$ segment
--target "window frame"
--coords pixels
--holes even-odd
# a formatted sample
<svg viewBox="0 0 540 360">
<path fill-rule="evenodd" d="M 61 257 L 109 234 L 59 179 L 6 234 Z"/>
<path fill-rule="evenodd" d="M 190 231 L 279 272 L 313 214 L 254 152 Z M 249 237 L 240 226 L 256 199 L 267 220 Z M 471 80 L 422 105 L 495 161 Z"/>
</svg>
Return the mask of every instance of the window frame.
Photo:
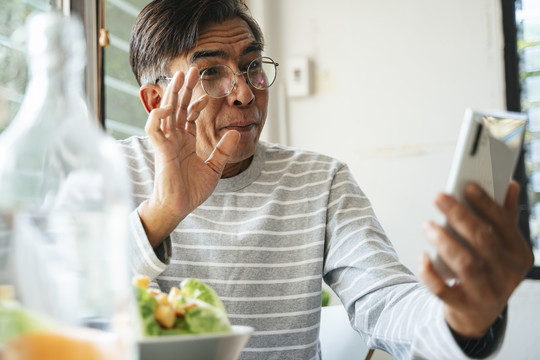
<svg viewBox="0 0 540 360">
<path fill-rule="evenodd" d="M 519 72 L 519 65 L 518 42 L 517 35 L 518 29 L 516 21 L 516 0 L 501 0 L 504 41 L 505 74 L 506 92 L 506 104 L 507 110 L 512 111 L 521 112 L 521 86 Z M 519 182 L 522 190 L 519 196 L 519 228 L 532 249 L 532 242 L 529 221 L 530 214 L 528 196 L 526 189 L 528 188 L 528 179 L 525 169 L 525 149 L 522 149 L 514 175 L 514 179 Z M 540 267 L 535 265 L 530 270 L 526 276 L 529 279 L 540 279 Z"/>
<path fill-rule="evenodd" d="M 104 115 L 103 106 L 104 102 L 103 73 L 103 50 L 99 40 L 100 29 L 102 29 L 103 15 L 103 0 L 90 1 L 78 0 L 56 0 L 59 4 L 59 8 L 67 15 L 75 15 L 82 21 L 85 32 L 87 52 L 87 63 L 85 71 L 85 86 L 87 101 L 90 113 L 97 117 L 99 123 L 104 127 Z"/>
</svg>

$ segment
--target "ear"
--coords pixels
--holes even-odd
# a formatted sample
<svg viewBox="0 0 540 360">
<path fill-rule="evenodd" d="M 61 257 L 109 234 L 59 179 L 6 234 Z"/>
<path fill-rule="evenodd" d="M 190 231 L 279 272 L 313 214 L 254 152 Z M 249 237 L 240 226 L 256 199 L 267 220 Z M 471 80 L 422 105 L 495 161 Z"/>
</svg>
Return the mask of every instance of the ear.
<svg viewBox="0 0 540 360">
<path fill-rule="evenodd" d="M 160 106 L 161 101 L 163 94 L 164 89 L 160 86 L 155 84 L 146 84 L 141 86 L 139 92 L 140 98 L 145 110 L 149 113 L 154 109 Z"/>
</svg>

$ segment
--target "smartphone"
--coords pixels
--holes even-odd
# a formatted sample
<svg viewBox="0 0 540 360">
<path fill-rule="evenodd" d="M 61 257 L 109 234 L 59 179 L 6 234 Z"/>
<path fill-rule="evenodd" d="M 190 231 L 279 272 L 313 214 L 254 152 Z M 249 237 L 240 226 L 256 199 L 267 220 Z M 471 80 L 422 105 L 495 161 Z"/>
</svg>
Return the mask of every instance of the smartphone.
<svg viewBox="0 0 540 360">
<path fill-rule="evenodd" d="M 474 182 L 481 186 L 498 204 L 503 205 L 508 187 L 512 178 L 522 147 L 527 121 L 526 115 L 514 112 L 491 110 L 466 109 L 458 139 L 445 191 L 453 196 L 459 201 L 468 206 L 464 193 L 464 188 L 468 182 Z M 455 274 L 451 271 L 437 253 L 432 257 L 434 268 L 438 274 L 448 280 L 455 278 Z M 447 224 L 446 227 L 453 236 L 468 247 L 468 243 L 464 240 Z"/>
</svg>

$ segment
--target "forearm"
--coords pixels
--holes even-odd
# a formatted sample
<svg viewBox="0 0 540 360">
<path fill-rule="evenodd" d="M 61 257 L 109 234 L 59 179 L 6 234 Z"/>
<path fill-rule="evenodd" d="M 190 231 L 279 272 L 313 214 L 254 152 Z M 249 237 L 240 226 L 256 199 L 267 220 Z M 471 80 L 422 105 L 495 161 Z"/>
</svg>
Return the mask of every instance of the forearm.
<svg viewBox="0 0 540 360">
<path fill-rule="evenodd" d="M 505 319 L 496 324 L 488 331 L 488 335 L 482 339 L 461 341 L 456 338 L 444 319 L 442 302 L 420 287 L 406 289 L 413 284 L 395 288 L 389 292 L 382 290 L 380 296 L 373 293 L 365 299 L 360 299 L 355 304 L 355 314 L 354 327 L 363 333 L 370 347 L 382 349 L 390 353 L 397 359 L 449 359 L 458 360 L 481 359 L 491 357 L 499 348 L 505 333 L 504 329 Z M 384 297 L 385 301 L 379 299 Z"/>
</svg>

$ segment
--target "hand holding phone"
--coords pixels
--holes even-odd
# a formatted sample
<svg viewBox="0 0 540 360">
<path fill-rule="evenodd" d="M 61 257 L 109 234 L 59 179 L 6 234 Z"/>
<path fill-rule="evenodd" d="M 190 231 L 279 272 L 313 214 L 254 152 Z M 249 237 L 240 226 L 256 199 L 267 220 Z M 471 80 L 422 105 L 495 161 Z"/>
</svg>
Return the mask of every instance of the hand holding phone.
<svg viewBox="0 0 540 360">
<path fill-rule="evenodd" d="M 497 111 L 486 111 L 467 109 L 464 118 L 458 140 L 446 188 L 446 192 L 452 195 L 459 201 L 467 205 L 464 193 L 464 188 L 468 182 L 474 182 L 481 186 L 498 204 L 502 205 L 506 196 L 508 185 L 512 177 L 522 146 L 527 119 L 525 115 L 513 112 Z M 439 256 L 435 255 L 433 261 L 434 270 L 445 279 L 451 279 L 455 277 L 453 273 Z M 447 224 L 447 228 L 455 238 L 467 245 L 466 241 L 462 239 Z"/>
</svg>

